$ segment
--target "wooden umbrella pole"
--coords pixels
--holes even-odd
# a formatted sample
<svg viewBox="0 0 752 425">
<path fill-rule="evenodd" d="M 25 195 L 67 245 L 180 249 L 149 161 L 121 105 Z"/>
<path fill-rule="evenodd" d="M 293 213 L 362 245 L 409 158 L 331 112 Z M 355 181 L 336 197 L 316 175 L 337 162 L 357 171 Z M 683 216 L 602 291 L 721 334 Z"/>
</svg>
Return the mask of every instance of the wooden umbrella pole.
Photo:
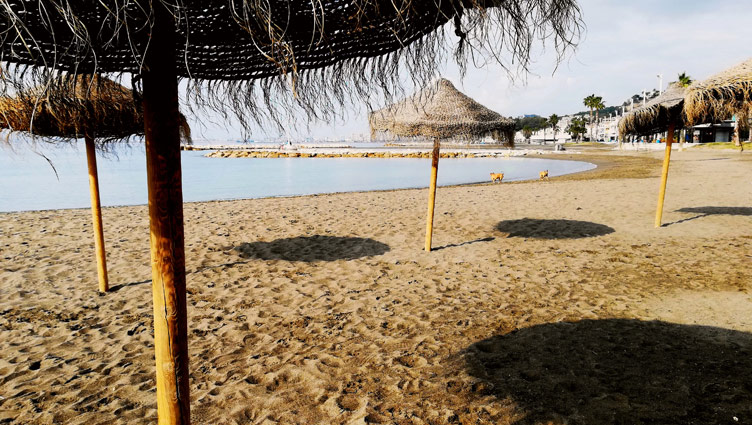
<svg viewBox="0 0 752 425">
<path fill-rule="evenodd" d="M 426 229 L 425 246 L 425 251 L 431 251 L 433 224 L 435 201 L 437 178 L 440 149 L 440 143 L 438 137 L 434 141 L 432 156 L 432 163 L 431 178 L 429 190 L 429 194 Z"/>
<path fill-rule="evenodd" d="M 662 176 L 655 221 L 655 227 L 657 228 L 661 226 L 662 217 L 665 194 L 668 175 L 671 152 L 671 148 L 674 136 L 675 123 L 669 124 L 662 172 Z"/>
<path fill-rule="evenodd" d="M 179 124 L 178 99 L 178 82 L 175 62 L 176 54 L 175 46 L 174 19 L 162 2 L 153 2 L 154 17 L 150 43 L 145 57 L 142 71 L 143 89 L 143 106 L 146 146 L 152 275 L 158 421 L 160 425 L 190 424 L 187 332 L 186 288 Z"/>
<path fill-rule="evenodd" d="M 94 138 L 86 134 L 85 139 L 89 179 L 93 227 L 99 286 L 100 292 L 107 292 L 109 288 L 106 259 L 100 199 L 99 191 L 98 176 Z"/>
</svg>

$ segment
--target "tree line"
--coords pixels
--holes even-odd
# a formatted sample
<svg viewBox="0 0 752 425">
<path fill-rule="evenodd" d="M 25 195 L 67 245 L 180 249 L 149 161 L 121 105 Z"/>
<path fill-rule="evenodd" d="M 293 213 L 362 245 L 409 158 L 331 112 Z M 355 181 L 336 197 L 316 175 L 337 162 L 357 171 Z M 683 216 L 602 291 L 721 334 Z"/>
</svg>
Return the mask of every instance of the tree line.
<svg viewBox="0 0 752 425">
<path fill-rule="evenodd" d="M 582 136 L 586 134 L 588 124 L 590 128 L 590 140 L 596 140 L 595 129 L 602 113 L 605 117 L 617 112 L 620 107 L 626 107 L 633 103 L 637 103 L 651 99 L 660 94 L 658 90 L 645 93 L 645 100 L 642 95 L 636 94 L 620 105 L 614 106 L 606 106 L 602 97 L 592 94 L 583 98 L 583 104 L 589 110 L 573 114 L 569 124 L 564 130 L 575 140 L 582 140 Z M 515 119 L 515 131 L 521 131 L 525 140 L 529 140 L 533 133 L 543 130 L 545 141 L 546 130 L 551 129 L 555 140 L 557 133 L 562 130 L 558 125 L 561 119 L 558 115 L 554 114 L 549 117 L 534 115 Z M 692 79 L 684 72 L 678 75 L 677 83 L 683 87 L 687 87 L 692 83 Z"/>
<path fill-rule="evenodd" d="M 536 115 L 528 116 L 515 119 L 515 130 L 522 132 L 524 139 L 528 141 L 534 132 L 543 131 L 544 141 L 546 137 L 546 131 L 550 129 L 555 140 L 557 135 L 562 129 L 559 125 L 561 118 L 555 113 L 548 117 L 543 117 Z M 579 139 L 580 136 L 586 132 L 585 127 L 586 123 L 585 118 L 574 117 L 564 131 L 570 134 L 573 139 Z"/>
</svg>

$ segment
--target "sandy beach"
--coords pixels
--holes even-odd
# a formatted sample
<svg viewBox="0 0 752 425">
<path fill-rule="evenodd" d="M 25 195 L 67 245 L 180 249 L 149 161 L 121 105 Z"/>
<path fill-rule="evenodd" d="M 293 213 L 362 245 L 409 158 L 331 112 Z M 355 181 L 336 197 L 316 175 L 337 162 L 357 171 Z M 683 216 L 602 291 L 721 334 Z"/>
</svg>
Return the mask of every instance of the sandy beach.
<svg viewBox="0 0 752 425">
<path fill-rule="evenodd" d="M 196 424 L 752 424 L 752 153 L 691 149 L 673 154 L 662 229 L 653 228 L 662 152 L 617 153 L 592 148 L 569 158 L 598 164 L 597 170 L 544 181 L 439 188 L 432 253 L 422 251 L 427 190 L 407 190 L 185 204 L 192 421 Z M 89 209 L 0 214 L 0 424 L 155 424 L 156 408 L 148 218 L 146 206 L 103 209 L 112 293 L 98 294 Z"/>
</svg>

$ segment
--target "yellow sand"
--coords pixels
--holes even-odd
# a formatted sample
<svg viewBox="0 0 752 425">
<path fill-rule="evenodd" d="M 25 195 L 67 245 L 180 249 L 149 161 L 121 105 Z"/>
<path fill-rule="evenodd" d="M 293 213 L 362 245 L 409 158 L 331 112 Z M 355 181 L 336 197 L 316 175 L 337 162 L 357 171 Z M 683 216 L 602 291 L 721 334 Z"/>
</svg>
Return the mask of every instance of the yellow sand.
<svg viewBox="0 0 752 425">
<path fill-rule="evenodd" d="M 195 424 L 271 424 L 620 423 L 624 422 L 683 423 L 698 415 L 703 423 L 749 417 L 750 352 L 752 348 L 752 155 L 729 152 L 687 152 L 674 153 L 662 229 L 653 229 L 661 153 L 640 153 L 623 159 L 602 154 L 591 158 L 603 167 L 590 173 L 552 181 L 439 188 L 437 201 L 433 253 L 422 252 L 426 189 L 185 204 L 192 413 Z M 72 210 L 1 214 L 0 226 L 0 424 L 139 424 L 156 422 L 147 210 L 143 207 L 105 208 L 104 219 L 112 293 L 98 295 L 89 210 Z M 618 319 L 663 320 L 650 323 Z"/>
</svg>

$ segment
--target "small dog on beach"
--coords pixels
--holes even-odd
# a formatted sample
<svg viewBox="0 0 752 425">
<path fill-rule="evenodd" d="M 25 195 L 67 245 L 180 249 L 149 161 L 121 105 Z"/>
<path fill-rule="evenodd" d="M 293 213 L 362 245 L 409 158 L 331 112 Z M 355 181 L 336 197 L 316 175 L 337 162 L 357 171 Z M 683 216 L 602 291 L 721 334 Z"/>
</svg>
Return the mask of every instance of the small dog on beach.
<svg viewBox="0 0 752 425">
<path fill-rule="evenodd" d="M 549 178 L 549 174 L 548 170 L 544 170 L 546 171 L 541 171 L 539 172 L 540 180 L 548 180 Z"/>
<path fill-rule="evenodd" d="M 490 175 L 492 182 L 496 182 L 496 181 L 500 182 L 503 180 L 504 174 L 502 173 L 490 173 Z"/>
</svg>

